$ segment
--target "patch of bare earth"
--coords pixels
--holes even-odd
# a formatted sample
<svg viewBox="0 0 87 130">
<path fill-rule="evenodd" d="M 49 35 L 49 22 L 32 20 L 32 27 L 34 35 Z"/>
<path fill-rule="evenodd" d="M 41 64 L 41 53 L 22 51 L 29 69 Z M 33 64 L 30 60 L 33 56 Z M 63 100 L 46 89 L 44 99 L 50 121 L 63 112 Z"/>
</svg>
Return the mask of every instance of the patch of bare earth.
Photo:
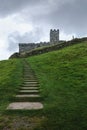
<svg viewBox="0 0 87 130">
<path fill-rule="evenodd" d="M 42 125 L 41 124 L 44 120 L 46 118 L 42 117 L 32 117 L 24 116 L 26 117 L 15 116 L 11 117 L 13 116 L 4 116 L 6 117 L 1 117 L 0 120 L 0 130 L 33 130 L 38 127 Z"/>
</svg>

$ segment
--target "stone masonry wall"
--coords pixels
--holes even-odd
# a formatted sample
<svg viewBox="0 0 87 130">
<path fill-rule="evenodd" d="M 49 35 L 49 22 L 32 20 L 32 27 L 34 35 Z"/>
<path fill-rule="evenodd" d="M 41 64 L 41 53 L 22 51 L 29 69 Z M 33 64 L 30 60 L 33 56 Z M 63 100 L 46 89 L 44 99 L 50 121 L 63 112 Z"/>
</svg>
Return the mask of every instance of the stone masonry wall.
<svg viewBox="0 0 87 130">
<path fill-rule="evenodd" d="M 19 52 L 21 53 L 30 51 L 36 48 L 45 46 L 49 46 L 51 44 L 48 42 L 42 42 L 40 43 L 34 43 L 22 44 L 20 42 L 19 47 Z"/>
<path fill-rule="evenodd" d="M 24 58 L 31 56 L 37 55 L 45 53 L 52 51 L 63 49 L 65 47 L 72 46 L 70 45 L 78 44 L 82 42 L 85 44 L 87 43 L 87 37 L 83 37 L 85 38 L 78 38 L 80 39 L 76 38 L 72 40 L 67 42 L 65 40 L 64 42 L 62 41 L 58 44 L 44 48 L 40 48 L 36 50 L 33 50 L 29 52 L 28 50 L 28 52 L 23 54 L 21 53 L 15 53 L 9 57 L 10 59 L 13 58 L 22 58 L 26 57 Z"/>
</svg>

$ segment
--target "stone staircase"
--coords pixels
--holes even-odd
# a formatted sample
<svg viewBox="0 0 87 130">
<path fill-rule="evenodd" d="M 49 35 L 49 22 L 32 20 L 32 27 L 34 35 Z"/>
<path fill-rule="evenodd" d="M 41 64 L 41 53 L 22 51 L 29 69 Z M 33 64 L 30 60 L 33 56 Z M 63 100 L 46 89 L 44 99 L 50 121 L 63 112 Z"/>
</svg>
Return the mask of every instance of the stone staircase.
<svg viewBox="0 0 87 130">
<path fill-rule="evenodd" d="M 40 90 L 38 81 L 34 73 L 27 63 L 25 61 L 24 63 L 24 72 L 23 77 L 24 81 L 23 79 L 23 84 L 21 85 L 20 90 L 19 90 L 17 95 L 14 97 L 13 102 L 12 104 L 11 102 L 7 108 L 7 110 L 38 110 L 43 109 L 43 104 L 41 102 L 42 99 L 40 95 Z"/>
</svg>

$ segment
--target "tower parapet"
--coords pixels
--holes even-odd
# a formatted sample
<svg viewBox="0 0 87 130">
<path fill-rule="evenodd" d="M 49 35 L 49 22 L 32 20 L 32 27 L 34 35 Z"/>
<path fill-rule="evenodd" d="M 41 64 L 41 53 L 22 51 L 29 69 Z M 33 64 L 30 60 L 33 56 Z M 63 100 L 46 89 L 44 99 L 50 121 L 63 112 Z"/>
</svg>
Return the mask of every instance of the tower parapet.
<svg viewBox="0 0 87 130">
<path fill-rule="evenodd" d="M 50 44 L 55 44 L 59 43 L 59 29 L 55 30 L 57 29 L 52 30 L 51 28 L 50 33 Z"/>
</svg>

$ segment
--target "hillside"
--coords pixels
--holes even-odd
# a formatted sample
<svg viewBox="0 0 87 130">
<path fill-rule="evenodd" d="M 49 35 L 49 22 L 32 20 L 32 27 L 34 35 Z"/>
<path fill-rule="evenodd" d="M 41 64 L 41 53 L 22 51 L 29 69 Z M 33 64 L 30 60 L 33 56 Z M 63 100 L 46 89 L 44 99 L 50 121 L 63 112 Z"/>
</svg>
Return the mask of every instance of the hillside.
<svg viewBox="0 0 87 130">
<path fill-rule="evenodd" d="M 0 103 L 0 113 L 1 115 L 3 111 L 4 113 L 4 109 L 5 110 L 10 98 L 12 98 L 12 97 L 16 92 L 18 88 L 18 87 L 22 81 L 22 65 L 20 60 L 16 60 L 16 59 L 14 60 L 0 61 L 0 100 L 1 98 Z"/>
<path fill-rule="evenodd" d="M 6 110 L 9 104 L 10 103 L 14 101 L 16 94 L 18 94 L 19 89 L 23 82 L 24 61 L 19 59 L 18 60 L 16 59 L 10 59 L 12 60 L 0 61 L 0 130 L 11 130 L 15 129 L 16 130 L 33 130 L 33 128 L 40 124 L 41 120 L 42 122 L 41 116 L 39 117 L 37 113 L 32 113 L 25 111 L 10 111 Z"/>
<path fill-rule="evenodd" d="M 36 128 L 33 130 L 87 130 L 87 72 L 86 74 L 87 68 L 87 42 L 82 42 L 82 43 L 67 47 L 61 50 L 49 52 L 41 55 L 29 57 L 30 58 L 26 58 L 26 61 L 30 64 L 32 68 L 35 72 L 37 76 L 38 80 L 40 84 L 41 94 L 43 98 L 44 109 L 40 116 L 43 116 L 44 121 Z M 14 114 L 10 113 L 6 113 L 5 110 L 9 103 L 9 99 L 10 99 L 15 95 L 18 90 L 21 83 L 22 83 L 23 67 L 23 60 L 17 59 L 19 60 L 13 59 L 12 60 L 4 61 L 0 62 L 0 96 L 1 94 L 0 99 L 0 129 L 7 128 L 12 129 L 12 127 L 17 127 L 19 128 L 22 124 L 26 126 L 23 128 L 18 129 L 18 130 L 22 129 L 24 130 L 29 122 L 32 124 L 33 121 L 37 120 L 37 122 L 40 122 L 39 115 L 38 116 L 34 114 L 34 118 L 32 114 L 27 112 L 25 116 L 24 113 L 19 112 Z M 20 125 L 15 126 L 15 122 Z M 31 117 L 26 115 L 31 114 Z"/>
<path fill-rule="evenodd" d="M 44 99 L 45 113 L 46 116 L 48 120 L 47 119 L 45 123 L 43 126 L 45 127 L 44 130 L 84 130 L 82 129 L 86 130 L 87 128 L 87 81 L 87 72 L 86 74 L 87 68 L 87 42 L 86 42 L 84 43 L 83 43 L 75 45 L 65 48 L 61 50 L 52 52 L 38 56 L 32 57 L 28 59 L 27 59 L 33 68 L 36 73 L 38 78 L 41 85 L 41 91 Z"/>
</svg>

